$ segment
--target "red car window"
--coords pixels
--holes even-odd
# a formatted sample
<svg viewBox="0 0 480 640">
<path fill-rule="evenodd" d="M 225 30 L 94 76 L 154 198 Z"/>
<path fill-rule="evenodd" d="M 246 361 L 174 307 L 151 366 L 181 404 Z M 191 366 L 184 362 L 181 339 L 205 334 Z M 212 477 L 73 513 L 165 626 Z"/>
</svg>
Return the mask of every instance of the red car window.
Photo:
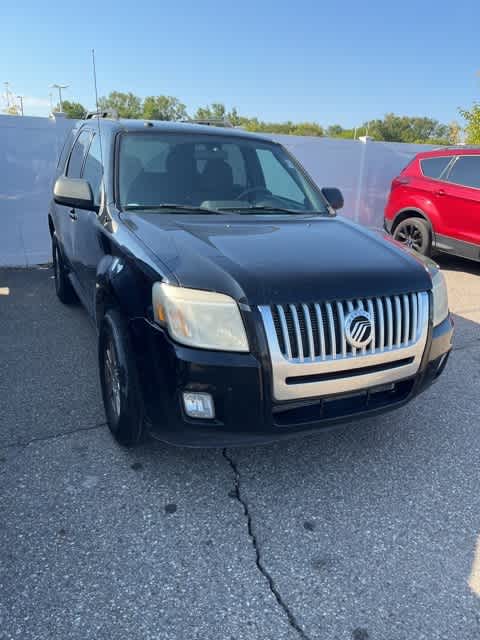
<svg viewBox="0 0 480 640">
<path fill-rule="evenodd" d="M 461 185 L 469 187 L 480 188 L 480 155 L 474 156 L 462 156 L 458 157 L 448 175 L 448 181 Z"/>
<path fill-rule="evenodd" d="M 422 159 L 420 162 L 422 172 L 424 176 L 436 179 L 440 179 L 440 178 L 449 164 L 452 160 L 452 156 L 441 156 L 437 157 L 433 157 Z"/>
</svg>

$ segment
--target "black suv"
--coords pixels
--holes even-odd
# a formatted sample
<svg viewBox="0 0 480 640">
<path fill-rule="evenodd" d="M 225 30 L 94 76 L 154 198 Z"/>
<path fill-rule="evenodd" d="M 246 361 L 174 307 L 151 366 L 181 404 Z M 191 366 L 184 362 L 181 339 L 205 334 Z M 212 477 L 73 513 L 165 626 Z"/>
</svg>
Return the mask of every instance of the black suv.
<svg viewBox="0 0 480 640">
<path fill-rule="evenodd" d="M 390 239 L 360 227 L 335 214 L 344 202 L 338 189 L 319 189 L 298 163 L 279 143 L 241 130 L 188 123 L 124 121 L 101 113 L 80 122 L 70 134 L 61 154 L 48 221 L 52 240 L 56 293 L 64 304 L 80 298 L 97 325 L 100 379 L 107 419 L 112 433 L 123 444 L 135 444 L 146 432 L 170 443 L 193 446 L 227 446 L 277 440 L 321 429 L 335 423 L 398 407 L 422 391 L 441 373 L 451 348 L 452 328 L 444 279 L 434 263 L 406 251 Z"/>
</svg>

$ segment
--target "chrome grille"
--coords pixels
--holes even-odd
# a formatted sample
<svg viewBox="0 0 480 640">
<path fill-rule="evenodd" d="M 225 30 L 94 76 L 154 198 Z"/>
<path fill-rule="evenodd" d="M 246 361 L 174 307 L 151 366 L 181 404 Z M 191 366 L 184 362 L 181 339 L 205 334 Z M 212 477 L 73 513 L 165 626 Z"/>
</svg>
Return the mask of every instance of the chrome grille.
<svg viewBox="0 0 480 640">
<path fill-rule="evenodd" d="M 311 362 L 349 358 L 390 351 L 410 346 L 416 343 L 424 330 L 428 317 L 428 293 L 422 292 L 382 297 L 323 302 L 321 303 L 273 305 L 260 308 L 266 324 L 273 321 L 278 348 L 285 359 L 292 362 Z M 366 348 L 356 349 L 350 345 L 346 338 L 345 319 L 350 312 L 357 309 L 367 310 L 373 319 L 373 339 Z M 271 315 L 267 320 L 265 314 Z"/>
</svg>

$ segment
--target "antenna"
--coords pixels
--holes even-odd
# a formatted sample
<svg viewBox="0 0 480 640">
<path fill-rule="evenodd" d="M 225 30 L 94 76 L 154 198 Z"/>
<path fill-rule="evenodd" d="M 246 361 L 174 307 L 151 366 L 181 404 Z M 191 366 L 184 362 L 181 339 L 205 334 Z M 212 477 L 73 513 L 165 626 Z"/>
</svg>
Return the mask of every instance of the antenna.
<svg viewBox="0 0 480 640">
<path fill-rule="evenodd" d="M 97 83 L 96 70 L 95 55 L 95 51 L 96 50 L 92 49 L 92 56 L 93 74 L 95 97 L 96 109 L 97 113 L 99 112 L 98 97 Z M 100 118 L 97 118 L 98 132 L 100 148 L 100 153 L 102 168 L 102 170 L 104 166 L 103 161 L 103 148 L 101 138 Z"/>
</svg>

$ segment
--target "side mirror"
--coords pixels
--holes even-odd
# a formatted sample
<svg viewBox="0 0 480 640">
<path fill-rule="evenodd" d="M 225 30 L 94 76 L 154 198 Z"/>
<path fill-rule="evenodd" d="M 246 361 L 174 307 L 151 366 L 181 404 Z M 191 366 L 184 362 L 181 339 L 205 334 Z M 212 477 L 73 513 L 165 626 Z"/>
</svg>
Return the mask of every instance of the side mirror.
<svg viewBox="0 0 480 640">
<path fill-rule="evenodd" d="M 95 210 L 99 209 L 94 203 L 91 185 L 85 180 L 60 176 L 56 181 L 54 187 L 54 201 L 58 204 L 78 209 Z"/>
<path fill-rule="evenodd" d="M 330 205 L 334 210 L 338 210 L 344 207 L 344 199 L 341 191 L 337 188 L 322 188 L 322 193 Z"/>
</svg>

